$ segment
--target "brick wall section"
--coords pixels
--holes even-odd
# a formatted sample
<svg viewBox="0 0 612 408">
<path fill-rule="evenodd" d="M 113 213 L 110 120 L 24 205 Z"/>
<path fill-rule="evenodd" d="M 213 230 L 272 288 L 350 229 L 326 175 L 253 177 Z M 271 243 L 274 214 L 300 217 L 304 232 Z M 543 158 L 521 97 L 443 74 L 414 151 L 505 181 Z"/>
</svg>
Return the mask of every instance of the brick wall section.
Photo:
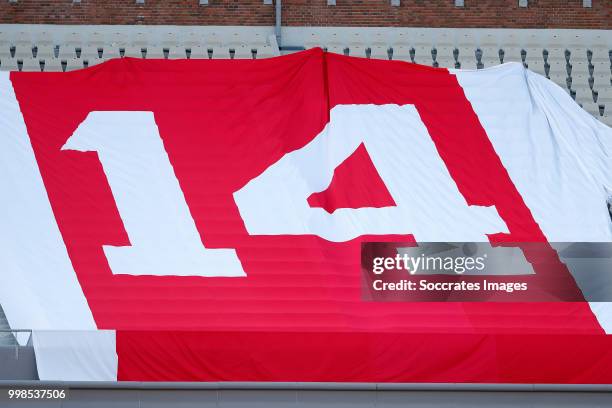
<svg viewBox="0 0 612 408">
<path fill-rule="evenodd" d="M 6 0 L 0 0 L 0 23 L 82 24 L 157 25 L 274 25 L 274 6 L 264 5 L 262 0 L 209 0 L 209 6 L 199 6 L 199 0 L 145 0 L 145 4 L 136 4 L 136 0 L 83 0 L 79 3 L 73 4 L 72 0 L 49 0 L 45 1 L 27 0 L 20 0 L 16 3 L 10 3 Z"/>
<path fill-rule="evenodd" d="M 401 0 L 401 7 L 392 7 L 389 0 L 337 0 L 337 6 L 327 6 L 326 0 L 283 0 L 283 25 L 294 26 L 330 26 L 455 27 L 560 28 L 581 28 L 612 29 L 612 0 L 592 0 L 593 8 L 582 8 L 582 0 L 529 0 L 529 8 L 518 8 L 518 0 L 465 0 L 465 8 L 454 7 L 454 0 Z M 0 23 L 91 24 L 202 25 L 274 25 L 274 5 L 264 5 L 262 0 L 209 0 L 209 6 L 200 6 L 198 0 L 145 0 L 145 5 L 137 5 L 135 0 L 106 1 L 100 0 L 81 0 L 81 4 L 73 4 L 72 0 L 20 0 L 16 3 L 0 0 Z"/>
</svg>

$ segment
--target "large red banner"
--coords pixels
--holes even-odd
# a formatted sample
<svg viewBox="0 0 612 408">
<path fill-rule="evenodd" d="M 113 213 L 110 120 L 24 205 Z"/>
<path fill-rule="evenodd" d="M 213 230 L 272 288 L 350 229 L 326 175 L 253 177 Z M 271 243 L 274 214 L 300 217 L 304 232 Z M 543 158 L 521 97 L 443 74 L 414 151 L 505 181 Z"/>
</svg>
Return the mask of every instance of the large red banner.
<svg viewBox="0 0 612 408">
<path fill-rule="evenodd" d="M 456 76 L 444 70 L 397 62 L 349 58 L 313 50 L 280 58 L 254 61 L 166 61 L 116 60 L 82 71 L 42 75 L 18 72 L 11 77 L 45 187 L 71 261 L 98 328 L 116 330 L 120 380 L 220 381 L 492 382 L 612 382 L 611 343 L 587 303 L 454 303 L 366 302 L 361 299 L 360 244 L 366 240 L 415 242 L 420 239 L 414 231 L 363 234 L 338 240 L 289 228 L 286 233 L 261 233 L 244 218 L 263 209 L 243 210 L 238 192 L 288 154 L 302 150 L 327 128 L 333 108 L 354 105 L 413 105 L 442 163 L 467 207 L 494 207 L 508 231 L 484 231 L 492 243 L 548 240 L 499 157 Z M 104 117 L 104 112 L 150 112 L 202 245 L 208 250 L 234 249 L 242 275 L 190 276 L 179 270 L 159 276 L 147 272 L 128 274 L 113 269 L 122 258 L 111 258 L 109 247 L 136 247 L 136 240 L 161 234 L 175 224 L 162 212 L 144 228 L 129 211 L 134 204 L 121 198 L 120 187 L 139 191 L 145 183 L 164 183 L 162 169 L 145 179 L 113 176 L 115 158 L 128 156 L 139 167 L 139 151 L 119 151 L 119 145 L 94 149 L 68 140 L 78 134 L 86 140 L 88 119 L 120 130 L 122 125 Z M 389 208 L 402 206 L 378 167 L 382 157 L 366 144 L 360 144 L 335 170 L 330 185 L 312 192 L 304 206 L 342 216 L 340 209 Z M 408 167 L 423 168 L 423 157 L 405 158 Z M 414 215 L 430 222 L 446 223 L 426 212 Z M 159 204 L 175 208 L 170 192 Z M 171 248 L 172 242 L 154 242 L 150 248 Z M 371 131 L 366 125 L 354 127 L 356 133 Z M 322 168 L 328 159 L 324 153 L 319 159 Z"/>
</svg>

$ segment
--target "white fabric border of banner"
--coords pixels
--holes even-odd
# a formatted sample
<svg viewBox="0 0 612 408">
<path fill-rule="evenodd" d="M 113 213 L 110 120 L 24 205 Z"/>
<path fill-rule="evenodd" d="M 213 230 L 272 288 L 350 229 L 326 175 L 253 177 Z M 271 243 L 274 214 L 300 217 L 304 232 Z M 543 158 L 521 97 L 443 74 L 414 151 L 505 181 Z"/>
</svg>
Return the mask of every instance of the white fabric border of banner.
<svg viewBox="0 0 612 408">
<path fill-rule="evenodd" d="M 2 194 L 0 202 L 0 270 L 2 281 L 11 284 L 0 284 L 0 299 L 11 329 L 34 329 L 33 339 L 40 380 L 116 380 L 117 372 L 108 369 L 117 363 L 114 331 L 99 332 L 73 268 L 53 213 L 26 128 L 8 72 L 0 72 L 0 190 Z M 88 358 L 80 358 L 79 364 L 73 359 L 80 356 Z M 71 359 L 69 355 L 72 351 L 76 352 Z M 78 335 L 71 330 L 81 330 Z"/>
<path fill-rule="evenodd" d="M 71 381 L 117 381 L 118 359 L 116 352 L 116 336 L 114 330 L 93 330 L 73 331 L 35 330 L 32 335 L 38 373 L 40 380 Z"/>
<path fill-rule="evenodd" d="M 457 78 L 509 175 L 549 242 L 612 242 L 612 225 L 606 203 L 612 191 L 612 129 L 596 119 L 577 105 L 575 101 L 560 87 L 546 78 L 526 69 L 519 63 L 509 63 L 481 70 L 450 70 Z M 612 333 L 612 302 L 591 302 L 590 307 L 606 333 Z M 581 216 L 567 217 L 571 212 Z M 520 159 L 526 155 L 530 156 L 530 160 Z M 551 178 L 560 182 L 551 183 Z"/>
</svg>

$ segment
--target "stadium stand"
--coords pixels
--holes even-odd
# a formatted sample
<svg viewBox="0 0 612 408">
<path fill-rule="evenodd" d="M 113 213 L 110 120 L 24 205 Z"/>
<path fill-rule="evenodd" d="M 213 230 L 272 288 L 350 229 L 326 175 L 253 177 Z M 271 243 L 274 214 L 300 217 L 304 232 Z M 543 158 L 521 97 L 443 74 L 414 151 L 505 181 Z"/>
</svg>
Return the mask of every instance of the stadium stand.
<svg viewBox="0 0 612 408">
<path fill-rule="evenodd" d="M 43 71 L 67 71 L 95 65 L 112 58 L 125 57 L 155 59 L 252 59 L 267 58 L 314 47 L 322 47 L 328 51 L 357 57 L 391 59 L 445 68 L 483 69 L 507 62 L 521 62 L 529 69 L 551 79 L 575 98 L 577 103 L 600 120 L 610 124 L 610 95 L 612 91 L 612 36 L 609 31 L 596 30 L 423 28 L 288 27 L 283 30 L 284 43 L 291 47 L 279 47 L 272 30 L 267 27 L 235 27 L 101 26 L 31 26 L 25 31 L 23 25 L 4 25 L 0 32 L 0 70 Z"/>
<path fill-rule="evenodd" d="M 97 7 L 91 2 L 70 1 L 52 2 L 4 0 L 0 6 L 0 71 L 64 72 L 91 67 L 114 58 L 174 59 L 256 59 L 269 58 L 316 47 L 335 53 L 363 58 L 396 60 L 449 69 L 486 69 L 507 62 L 518 63 L 560 85 L 587 113 L 612 127 L 612 27 L 610 0 L 526 2 L 527 7 L 519 7 L 519 2 L 475 2 L 436 0 L 432 2 L 380 1 L 342 2 L 320 0 L 283 2 L 282 26 L 275 32 L 273 2 L 264 0 L 167 2 L 131 1 L 112 7 Z M 0 304 L 0 346 L 16 346 L 16 341 Z M 459 397 L 445 396 L 434 391 L 423 390 L 423 401 L 448 398 L 442 404 Z M 460 397 L 473 398 L 472 406 L 485 406 L 478 396 L 469 396 L 469 390 Z M 562 403 L 564 396 L 553 403 Z M 144 395 L 147 390 L 136 390 Z"/>
</svg>

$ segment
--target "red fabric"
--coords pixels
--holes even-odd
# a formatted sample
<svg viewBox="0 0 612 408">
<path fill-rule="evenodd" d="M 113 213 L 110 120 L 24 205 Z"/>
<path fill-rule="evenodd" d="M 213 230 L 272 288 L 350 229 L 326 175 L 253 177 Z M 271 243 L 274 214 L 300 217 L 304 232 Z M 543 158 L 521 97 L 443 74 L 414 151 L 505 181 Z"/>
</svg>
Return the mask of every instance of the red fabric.
<svg viewBox="0 0 612 408">
<path fill-rule="evenodd" d="M 495 205 L 511 232 L 510 236 L 491 236 L 494 241 L 546 240 L 501 163 L 457 81 L 448 71 L 399 62 L 353 59 L 313 50 L 280 58 L 251 61 L 151 61 L 128 59 L 114 60 L 86 70 L 67 73 L 15 73 L 11 75 L 49 198 L 77 275 L 99 328 L 118 329 L 119 380 L 397 381 L 610 382 L 608 340 L 586 303 L 487 304 L 483 303 L 375 303 L 361 301 L 359 262 L 360 241 L 413 241 L 412 236 L 363 237 L 346 243 L 333 243 L 314 236 L 248 236 L 231 194 L 287 153 L 305 145 L 321 131 L 328 120 L 330 107 L 340 104 L 386 103 L 415 104 L 454 180 L 470 205 Z M 112 275 L 101 246 L 106 245 L 130 245 L 97 154 L 59 150 L 89 112 L 96 110 L 152 110 L 166 149 L 204 244 L 210 248 L 236 248 L 247 278 L 160 277 Z M 326 208 L 355 205 L 351 198 L 329 200 Z M 563 354 L 563 363 L 554 364 L 551 349 Z"/>
<path fill-rule="evenodd" d="M 342 333 L 326 331 L 305 333 L 272 331 L 246 332 L 242 331 L 182 332 L 119 331 L 116 336 L 120 359 L 119 378 L 155 381 L 249 381 L 274 380 L 278 381 L 379 382 L 422 382 L 441 383 L 445 382 L 502 383 L 612 383 L 612 337 L 599 335 L 505 334 L 434 333 L 430 332 L 412 333 L 358 332 Z M 171 365 L 152 364 L 152 356 L 161 361 L 172 361 Z"/>
<path fill-rule="evenodd" d="M 324 208 L 327 212 L 332 213 L 339 208 L 356 208 L 369 207 L 378 208 L 396 205 L 375 167 L 365 147 L 362 143 L 348 158 L 335 169 L 333 177 L 328 188 L 320 192 L 312 194 L 307 200 L 310 206 Z"/>
</svg>

